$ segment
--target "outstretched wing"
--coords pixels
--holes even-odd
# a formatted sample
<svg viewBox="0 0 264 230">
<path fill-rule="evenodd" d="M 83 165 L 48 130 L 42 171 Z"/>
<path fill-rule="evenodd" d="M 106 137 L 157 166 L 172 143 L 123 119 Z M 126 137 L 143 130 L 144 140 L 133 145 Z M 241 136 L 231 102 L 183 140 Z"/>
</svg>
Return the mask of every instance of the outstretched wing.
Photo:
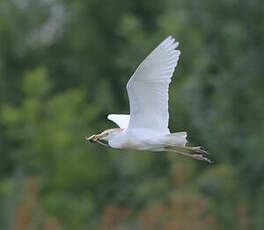
<svg viewBox="0 0 264 230">
<path fill-rule="evenodd" d="M 177 64 L 180 54 L 180 50 L 175 50 L 179 43 L 174 41 L 176 40 L 170 36 L 169 36 L 152 51 L 139 66 L 127 84 L 127 88 L 130 105 L 130 119 L 128 129 L 137 128 L 147 128 L 162 133 L 169 133 L 168 124 L 169 119 L 168 106 L 168 90 L 174 70 Z"/>
<path fill-rule="evenodd" d="M 116 114 L 111 114 L 107 116 L 107 118 L 117 124 L 120 128 L 125 129 L 127 128 L 129 123 L 130 117 L 130 115 Z"/>
</svg>

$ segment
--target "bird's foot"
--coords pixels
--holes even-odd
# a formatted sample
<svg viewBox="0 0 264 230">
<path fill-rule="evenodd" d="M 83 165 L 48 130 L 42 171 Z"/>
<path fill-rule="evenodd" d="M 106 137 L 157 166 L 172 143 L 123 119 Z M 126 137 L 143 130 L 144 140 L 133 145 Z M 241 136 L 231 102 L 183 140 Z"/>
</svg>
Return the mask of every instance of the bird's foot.
<svg viewBox="0 0 264 230">
<path fill-rule="evenodd" d="M 183 151 L 189 153 L 193 153 L 191 152 L 197 153 L 208 156 L 209 155 L 211 154 L 209 153 L 200 146 L 191 147 L 187 146 L 169 146 L 172 147 L 174 149 Z"/>
<path fill-rule="evenodd" d="M 205 155 L 199 154 L 192 154 L 192 158 L 193 158 L 197 160 L 205 161 L 211 164 L 215 162 L 211 160 L 204 156 Z"/>
<path fill-rule="evenodd" d="M 210 154 L 207 151 L 203 150 L 200 146 L 194 147 L 181 147 L 171 146 L 166 149 L 168 151 L 177 153 L 185 156 L 190 157 L 197 160 L 204 161 L 208 163 L 214 163 L 213 161 L 206 157 Z M 195 152 L 194 153 L 194 154 L 191 153 Z"/>
<path fill-rule="evenodd" d="M 202 149 L 204 148 L 200 146 L 190 147 L 185 146 L 184 149 L 198 153 L 200 153 L 206 155 L 210 155 L 210 152 L 209 154 L 206 150 Z"/>
</svg>

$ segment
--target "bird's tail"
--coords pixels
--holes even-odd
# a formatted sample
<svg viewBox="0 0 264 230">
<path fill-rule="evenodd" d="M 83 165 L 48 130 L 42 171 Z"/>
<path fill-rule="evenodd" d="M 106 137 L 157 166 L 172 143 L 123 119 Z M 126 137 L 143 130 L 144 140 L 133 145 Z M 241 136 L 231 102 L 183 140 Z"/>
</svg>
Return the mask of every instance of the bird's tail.
<svg viewBox="0 0 264 230">
<path fill-rule="evenodd" d="M 165 140 L 166 144 L 170 145 L 171 146 L 179 146 L 184 147 L 187 142 L 187 133 L 185 132 L 178 132 L 174 133 L 168 134 L 165 136 Z"/>
</svg>

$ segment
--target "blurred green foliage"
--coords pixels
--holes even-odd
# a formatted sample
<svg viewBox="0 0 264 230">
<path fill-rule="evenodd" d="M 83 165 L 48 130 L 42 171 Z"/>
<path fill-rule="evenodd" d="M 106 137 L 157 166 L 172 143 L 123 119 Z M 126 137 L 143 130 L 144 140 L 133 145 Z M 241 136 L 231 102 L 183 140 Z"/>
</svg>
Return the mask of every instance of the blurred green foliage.
<svg viewBox="0 0 264 230">
<path fill-rule="evenodd" d="M 189 229 L 262 230 L 264 222 L 264 143 L 264 82 L 263 78 L 264 66 L 263 52 L 264 48 L 264 6 L 261 0 L 247 1 L 226 0 L 209 1 L 185 0 L 107 1 L 85 0 L 72 1 L 66 0 L 11 0 L 0 0 L 0 205 L 0 229 L 8 230 L 111 229 L 183 230 Z M 181 57 L 170 88 L 170 127 L 173 132 L 187 130 L 191 144 L 207 146 L 216 162 L 213 166 L 177 156 L 171 153 L 158 153 L 112 150 L 89 144 L 84 137 L 115 125 L 105 119 L 108 113 L 129 113 L 128 101 L 125 86 L 136 67 L 149 52 L 170 33 L 180 42 Z"/>
</svg>

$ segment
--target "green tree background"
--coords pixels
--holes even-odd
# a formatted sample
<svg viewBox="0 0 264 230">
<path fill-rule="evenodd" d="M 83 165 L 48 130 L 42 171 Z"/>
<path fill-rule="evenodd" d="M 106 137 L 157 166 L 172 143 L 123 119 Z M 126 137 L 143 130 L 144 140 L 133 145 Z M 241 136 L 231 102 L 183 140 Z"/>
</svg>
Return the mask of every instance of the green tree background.
<svg viewBox="0 0 264 230">
<path fill-rule="evenodd" d="M 98 0 L 0 0 L 0 230 L 70 230 L 75 229 L 116 230 L 194 230 L 205 229 L 246 230 L 262 230 L 264 223 L 264 82 L 263 78 L 264 68 L 264 5 L 262 0 L 215 0 L 168 0 L 162 1 Z M 129 108 L 125 87 L 126 83 L 139 63 L 157 44 L 171 33 L 180 43 L 181 57 L 170 88 L 170 130 L 175 131 L 188 131 L 190 144 L 207 146 L 216 162 L 213 166 L 169 153 L 158 153 L 112 150 L 87 143 L 83 137 L 114 126 L 105 116 L 109 113 L 129 113 Z"/>
</svg>

